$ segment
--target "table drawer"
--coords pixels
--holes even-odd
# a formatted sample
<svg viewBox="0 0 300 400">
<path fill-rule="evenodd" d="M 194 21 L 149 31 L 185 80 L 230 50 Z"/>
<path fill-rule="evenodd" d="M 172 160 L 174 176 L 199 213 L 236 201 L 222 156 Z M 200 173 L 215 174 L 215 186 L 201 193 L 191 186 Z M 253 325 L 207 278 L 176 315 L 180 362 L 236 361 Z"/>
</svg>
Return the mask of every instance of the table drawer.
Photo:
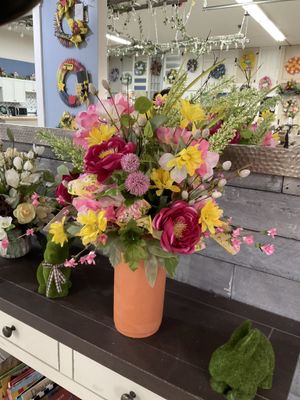
<svg viewBox="0 0 300 400">
<path fill-rule="evenodd" d="M 10 342 L 14 344 L 26 352 L 41 360 L 46 364 L 58 369 L 58 342 L 44 334 L 12 317 L 5 313 L 0 310 L 0 333 L 1 337 Z M 3 335 L 2 329 L 7 326 L 10 327 L 14 326 L 15 328 L 10 337 L 8 338 Z"/>
<path fill-rule="evenodd" d="M 120 400 L 122 395 L 130 392 L 131 391 L 135 392 L 136 396 L 135 400 L 164 400 L 163 398 L 143 387 L 133 382 L 119 374 L 109 369 L 81 354 L 77 352 L 74 352 L 74 380 L 83 386 L 87 387 L 88 389 L 106 399 L 113 400 Z"/>
</svg>

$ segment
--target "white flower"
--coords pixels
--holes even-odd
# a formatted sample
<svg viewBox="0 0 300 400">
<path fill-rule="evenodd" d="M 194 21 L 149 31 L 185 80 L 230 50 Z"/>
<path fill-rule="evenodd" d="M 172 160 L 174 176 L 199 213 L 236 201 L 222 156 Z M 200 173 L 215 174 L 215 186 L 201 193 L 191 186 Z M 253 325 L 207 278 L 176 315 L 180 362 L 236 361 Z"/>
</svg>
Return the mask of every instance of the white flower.
<svg viewBox="0 0 300 400">
<path fill-rule="evenodd" d="M 7 238 L 7 235 L 5 231 L 3 230 L 5 229 L 0 228 L 0 241 L 1 241 Z"/>
<path fill-rule="evenodd" d="M 224 178 L 222 178 L 218 183 L 218 187 L 221 188 L 222 188 L 227 184 L 227 180 Z"/>
<path fill-rule="evenodd" d="M 238 173 L 241 178 L 245 178 L 249 176 L 251 172 L 250 170 L 246 169 L 242 170 L 240 170 L 239 173 Z"/>
<path fill-rule="evenodd" d="M 10 186 L 14 188 L 17 188 L 19 184 L 20 180 L 20 178 L 18 172 L 14 169 L 13 168 L 6 171 L 5 172 L 5 178 L 8 186 Z"/>
<path fill-rule="evenodd" d="M 223 170 L 227 171 L 230 170 L 230 169 L 232 165 L 231 161 L 225 161 L 222 165 Z"/>
<path fill-rule="evenodd" d="M 34 157 L 34 153 L 31 149 L 27 154 L 28 155 L 26 155 L 28 159 L 33 159 Z"/>
<path fill-rule="evenodd" d="M 212 198 L 217 199 L 221 197 L 222 197 L 222 193 L 218 191 L 214 191 L 212 194 Z"/>
<path fill-rule="evenodd" d="M 176 158 L 177 157 L 170 153 L 166 153 L 161 156 L 161 157 L 159 161 L 159 165 L 165 170 L 170 171 L 170 175 L 173 180 L 177 183 L 181 183 L 187 177 L 188 173 L 187 169 L 184 165 L 180 168 L 176 166 L 174 167 L 170 167 L 169 164 L 170 161 L 176 159 Z"/>
<path fill-rule="evenodd" d="M 204 138 L 208 138 L 210 135 L 210 130 L 207 128 L 203 130 L 202 133 L 202 137 Z"/>
<path fill-rule="evenodd" d="M 33 168 L 33 166 L 31 162 L 27 160 L 24 165 L 24 170 L 27 171 L 31 171 Z"/>
<path fill-rule="evenodd" d="M 21 157 L 18 156 L 14 158 L 13 163 L 14 167 L 19 170 L 23 169 L 22 168 L 23 161 Z"/>
<path fill-rule="evenodd" d="M 182 198 L 182 199 L 187 200 L 189 196 L 189 194 L 185 189 L 184 192 L 183 190 L 181 194 Z"/>
<path fill-rule="evenodd" d="M 13 158 L 19 155 L 19 151 L 18 153 L 17 149 L 13 148 L 7 148 L 7 150 L 5 152 L 5 158 Z"/>
<path fill-rule="evenodd" d="M 34 174 L 30 174 L 28 177 L 28 182 L 29 182 L 33 184 L 38 182 L 41 177 L 41 174 L 39 173 L 32 173 Z"/>
<path fill-rule="evenodd" d="M 33 146 L 33 151 L 39 156 L 40 156 L 44 153 L 45 147 L 43 146 L 36 146 L 34 143 Z"/>
<path fill-rule="evenodd" d="M 5 201 L 11 206 L 14 208 L 15 208 L 19 201 L 20 196 L 17 190 L 13 188 L 11 188 L 9 192 L 9 196 L 8 197 L 7 196 Z"/>
<path fill-rule="evenodd" d="M 5 229 L 9 227 L 12 223 L 12 217 L 4 217 L 0 216 L 0 227 L 1 229 Z"/>
</svg>

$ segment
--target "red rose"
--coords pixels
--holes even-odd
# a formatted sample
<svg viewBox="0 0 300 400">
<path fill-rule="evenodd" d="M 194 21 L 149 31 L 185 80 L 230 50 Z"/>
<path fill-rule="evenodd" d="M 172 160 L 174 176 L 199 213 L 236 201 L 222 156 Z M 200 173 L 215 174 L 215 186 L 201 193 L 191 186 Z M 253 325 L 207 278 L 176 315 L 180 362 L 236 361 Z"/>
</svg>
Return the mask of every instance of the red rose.
<svg viewBox="0 0 300 400">
<path fill-rule="evenodd" d="M 136 149 L 136 145 L 132 142 L 126 143 L 122 138 L 118 137 L 114 137 L 109 140 L 99 145 L 91 146 L 88 150 L 85 156 L 85 172 L 96 174 L 99 182 L 103 182 L 116 170 L 121 169 L 121 165 L 120 161 L 124 154 L 134 153 Z"/>
<path fill-rule="evenodd" d="M 78 178 L 80 174 L 71 174 L 69 175 L 64 175 L 63 174 L 61 183 L 58 186 L 55 193 L 56 199 L 60 205 L 65 205 L 72 202 L 72 196 L 68 191 L 68 183 L 73 180 Z"/>
<path fill-rule="evenodd" d="M 165 251 L 173 253 L 188 254 L 195 252 L 195 247 L 200 239 L 201 231 L 199 223 L 199 217 L 198 212 L 185 201 L 179 200 L 174 203 L 170 208 L 163 208 L 155 217 L 153 221 L 153 225 L 156 230 L 162 231 L 162 235 L 160 241 L 162 247 Z"/>
</svg>

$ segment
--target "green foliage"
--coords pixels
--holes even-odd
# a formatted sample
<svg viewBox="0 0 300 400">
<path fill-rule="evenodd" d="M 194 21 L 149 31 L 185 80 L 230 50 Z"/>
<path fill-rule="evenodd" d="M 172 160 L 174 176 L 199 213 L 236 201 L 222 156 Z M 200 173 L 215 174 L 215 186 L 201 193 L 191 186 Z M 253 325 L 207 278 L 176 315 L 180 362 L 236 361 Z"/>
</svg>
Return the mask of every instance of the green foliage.
<svg viewBox="0 0 300 400">
<path fill-rule="evenodd" d="M 153 131 L 152 126 L 150 122 L 151 121 L 147 121 L 147 122 L 144 128 L 144 134 L 145 138 L 150 139 L 153 137 Z"/>
<path fill-rule="evenodd" d="M 146 113 L 150 110 L 152 106 L 152 102 L 146 97 L 145 96 L 141 96 L 136 99 L 134 107 L 135 107 L 135 110 L 141 114 L 145 114 Z"/>
<path fill-rule="evenodd" d="M 15 141 L 13 132 L 12 131 L 10 128 L 7 128 L 7 131 L 6 131 L 8 139 L 12 142 L 13 145 Z"/>
<path fill-rule="evenodd" d="M 83 172 L 83 163 L 85 151 L 83 148 L 78 146 L 74 144 L 72 138 L 59 136 L 46 131 L 41 131 L 38 135 L 40 139 L 47 143 L 48 145 L 52 147 L 53 151 L 58 158 L 64 161 L 72 162 L 75 170 L 79 172 Z"/>
<path fill-rule="evenodd" d="M 156 115 L 150 119 L 151 127 L 152 125 L 152 130 L 154 131 L 161 126 L 167 121 L 167 116 L 158 114 Z"/>
</svg>

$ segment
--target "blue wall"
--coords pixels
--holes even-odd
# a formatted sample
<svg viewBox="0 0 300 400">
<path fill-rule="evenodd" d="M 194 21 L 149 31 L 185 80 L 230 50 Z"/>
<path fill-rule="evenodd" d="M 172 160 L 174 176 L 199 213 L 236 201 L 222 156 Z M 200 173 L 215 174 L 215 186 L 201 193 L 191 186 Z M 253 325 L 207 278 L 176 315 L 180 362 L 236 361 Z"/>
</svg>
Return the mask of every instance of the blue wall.
<svg viewBox="0 0 300 400">
<path fill-rule="evenodd" d="M 58 68 L 65 59 L 69 58 L 73 58 L 82 63 L 90 74 L 94 85 L 98 87 L 97 77 L 98 75 L 98 14 L 97 1 L 91 0 L 87 0 L 83 3 L 88 6 L 88 9 L 90 34 L 86 37 L 86 43 L 79 48 L 74 47 L 67 48 L 60 44 L 54 33 L 54 19 L 56 8 L 56 0 L 45 0 L 42 2 L 41 13 L 42 39 L 43 76 L 44 84 L 45 120 L 45 126 L 52 127 L 57 127 L 61 116 L 64 111 L 68 111 L 75 115 L 80 111 L 86 109 L 85 105 L 74 108 L 68 107 L 60 98 L 58 90 L 56 77 Z M 77 81 L 74 74 L 70 74 L 67 80 L 67 88 L 69 94 L 76 94 L 76 89 L 75 85 Z"/>
<path fill-rule="evenodd" d="M 17 72 L 20 76 L 27 77 L 25 76 L 30 76 L 35 72 L 35 68 L 34 63 L 20 61 L 18 60 L 13 60 L 4 58 L 0 58 L 0 68 L 5 70 L 5 71 L 8 75 L 12 73 Z"/>
</svg>

